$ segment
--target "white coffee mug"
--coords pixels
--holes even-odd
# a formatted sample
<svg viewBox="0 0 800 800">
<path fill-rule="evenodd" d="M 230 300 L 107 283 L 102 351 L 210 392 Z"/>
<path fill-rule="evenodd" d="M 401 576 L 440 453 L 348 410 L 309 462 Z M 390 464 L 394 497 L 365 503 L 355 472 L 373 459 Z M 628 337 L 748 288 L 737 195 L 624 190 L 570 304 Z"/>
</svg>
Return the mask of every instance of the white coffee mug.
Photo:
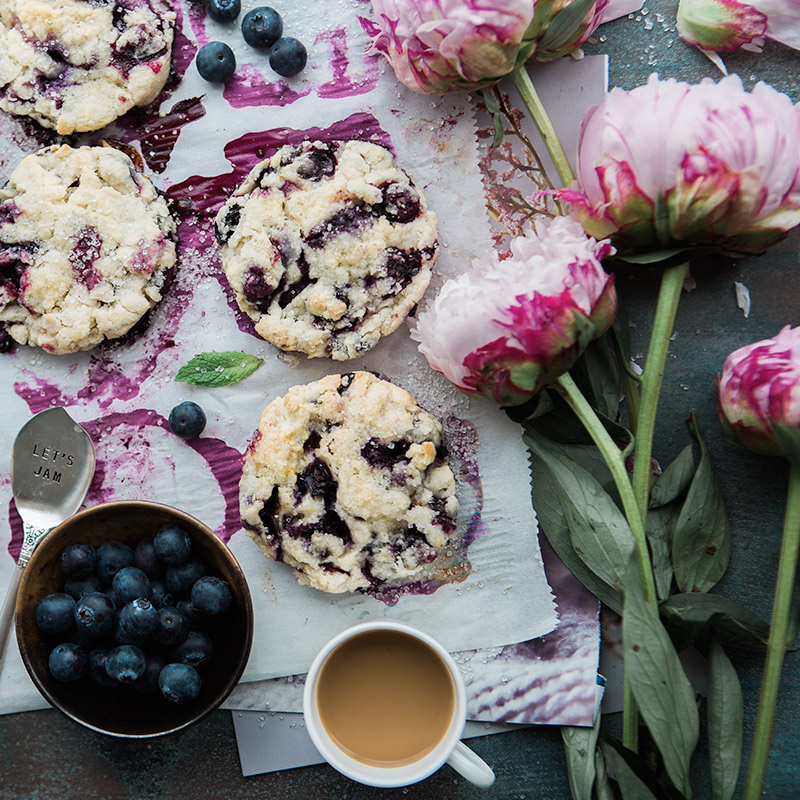
<svg viewBox="0 0 800 800">
<path fill-rule="evenodd" d="M 397 787 L 413 784 L 429 776 L 446 763 L 479 788 L 487 788 L 494 783 L 495 776 L 491 768 L 476 754 L 460 741 L 466 720 L 466 694 L 462 678 L 452 657 L 441 645 L 428 635 L 405 624 L 387 621 L 363 623 L 347 629 L 330 640 L 317 655 L 308 672 L 304 692 L 304 715 L 306 728 L 316 748 L 326 761 L 338 771 L 350 778 L 364 784 L 377 787 Z M 340 645 L 356 636 L 371 631 L 396 631 L 412 637 L 423 643 L 438 656 L 448 670 L 452 682 L 454 701 L 451 717 L 445 733 L 435 746 L 417 760 L 399 765 L 374 765 L 357 760 L 342 749 L 331 737 L 322 723 L 317 695 L 321 670 L 327 659 Z M 387 708 L 385 713 L 391 716 L 391 709 Z"/>
</svg>

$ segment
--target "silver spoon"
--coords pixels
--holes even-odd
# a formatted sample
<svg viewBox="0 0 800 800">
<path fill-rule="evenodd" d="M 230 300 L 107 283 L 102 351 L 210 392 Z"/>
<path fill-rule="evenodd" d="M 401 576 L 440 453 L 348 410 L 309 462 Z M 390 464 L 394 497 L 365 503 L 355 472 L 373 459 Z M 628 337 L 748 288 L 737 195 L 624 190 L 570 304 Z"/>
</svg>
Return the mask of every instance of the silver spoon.
<svg viewBox="0 0 800 800">
<path fill-rule="evenodd" d="M 83 428 L 76 424 L 63 408 L 55 407 L 38 413 L 25 424 L 18 434 L 13 445 L 11 464 L 12 491 L 17 510 L 23 522 L 24 538 L 18 561 L 18 569 L 14 570 L 0 614 L 0 666 L 2 661 L 16 603 L 16 596 L 22 573 L 38 543 L 54 527 L 75 513 L 81 505 L 92 479 L 95 468 L 94 449 L 90 438 Z"/>
</svg>

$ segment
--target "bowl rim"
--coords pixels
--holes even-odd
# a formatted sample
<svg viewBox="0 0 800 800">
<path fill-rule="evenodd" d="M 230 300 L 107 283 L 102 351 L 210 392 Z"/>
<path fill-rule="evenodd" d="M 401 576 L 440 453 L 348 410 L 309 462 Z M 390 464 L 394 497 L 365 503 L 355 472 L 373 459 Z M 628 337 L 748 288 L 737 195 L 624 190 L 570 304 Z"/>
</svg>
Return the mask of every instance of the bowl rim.
<svg viewBox="0 0 800 800">
<path fill-rule="evenodd" d="M 251 652 L 254 629 L 254 618 L 251 593 L 242 567 L 226 543 L 207 525 L 189 513 L 173 506 L 151 500 L 112 500 L 82 509 L 49 530 L 38 543 L 23 571 L 17 591 L 15 603 L 15 631 L 21 659 L 30 678 L 39 692 L 52 707 L 74 721 L 89 729 L 107 736 L 123 739 L 150 739 L 177 732 L 200 721 L 219 708 L 238 683 L 246 667 Z M 28 647 L 22 632 L 19 611 L 24 590 L 35 570 L 29 569 L 31 565 L 35 566 L 43 551 L 42 544 L 54 534 L 102 511 L 121 511 L 134 509 L 156 511 L 175 516 L 192 526 L 200 529 L 209 535 L 225 556 L 231 567 L 239 574 L 244 590 L 242 594 L 244 618 L 244 643 L 235 669 L 206 709 L 186 721 L 162 730 L 143 733 L 127 733 L 107 729 L 93 723 L 63 707 L 43 683 L 33 666 Z"/>
</svg>

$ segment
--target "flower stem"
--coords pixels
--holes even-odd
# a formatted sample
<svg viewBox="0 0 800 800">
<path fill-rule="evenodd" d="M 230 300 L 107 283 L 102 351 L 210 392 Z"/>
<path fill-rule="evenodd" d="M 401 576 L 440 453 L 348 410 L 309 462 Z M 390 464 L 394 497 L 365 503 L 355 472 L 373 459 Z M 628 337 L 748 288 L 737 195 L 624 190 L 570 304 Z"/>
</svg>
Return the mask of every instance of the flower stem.
<svg viewBox="0 0 800 800">
<path fill-rule="evenodd" d="M 664 376 L 667 354 L 682 287 L 688 271 L 688 262 L 680 265 L 666 268 L 663 272 L 661 284 L 645 366 L 641 381 L 641 399 L 634 456 L 633 477 L 633 487 L 641 518 L 642 525 L 646 530 L 646 523 L 650 489 L 652 448 L 657 408 Z"/>
<path fill-rule="evenodd" d="M 538 94 L 524 65 L 511 72 L 511 78 L 540 134 L 557 170 L 559 176 L 564 186 L 569 186 L 576 179 L 570 163 L 549 116 Z"/>
<path fill-rule="evenodd" d="M 756 800 L 761 797 L 768 757 L 781 671 L 786 647 L 791 643 L 787 642 L 792 595 L 800 545 L 800 464 L 791 462 L 788 492 L 781 549 L 779 560 L 770 630 L 756 722 L 754 738 L 744 792 L 743 800 Z"/>
</svg>

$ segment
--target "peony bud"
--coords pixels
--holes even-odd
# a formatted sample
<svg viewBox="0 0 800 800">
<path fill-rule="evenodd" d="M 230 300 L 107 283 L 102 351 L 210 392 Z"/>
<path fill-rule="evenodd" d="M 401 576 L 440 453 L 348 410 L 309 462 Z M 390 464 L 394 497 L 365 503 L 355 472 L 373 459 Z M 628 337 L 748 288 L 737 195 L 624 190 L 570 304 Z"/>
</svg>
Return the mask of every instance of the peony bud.
<svg viewBox="0 0 800 800">
<path fill-rule="evenodd" d="M 781 424 L 797 430 L 800 436 L 800 329 L 787 326 L 775 337 L 740 348 L 727 357 L 719 383 L 719 415 L 724 428 L 744 446 L 756 452 L 768 455 L 789 455 L 775 431 L 774 424 Z"/>
<path fill-rule="evenodd" d="M 531 398 L 572 366 L 590 341 L 609 329 L 616 312 L 616 296 L 612 277 L 604 272 L 600 261 L 612 251 L 608 244 L 587 237 L 578 223 L 568 217 L 557 217 L 541 235 L 515 238 L 511 244 L 510 258 L 476 263 L 471 270 L 445 283 L 432 305 L 420 314 L 412 334 L 430 365 L 467 393 L 481 394 L 504 405 L 517 405 Z"/>
<path fill-rule="evenodd" d="M 646 84 L 629 91 L 615 89 L 584 117 L 579 137 L 577 164 L 580 189 L 559 190 L 556 195 L 573 204 L 573 212 L 591 236 L 609 238 L 622 256 L 662 253 L 678 254 L 692 249 L 738 256 L 758 253 L 784 238 L 800 221 L 800 111 L 787 96 L 760 82 L 749 94 L 736 76 L 725 77 L 717 84 L 707 79 L 695 86 L 669 79 L 661 82 L 654 74 Z"/>
</svg>

